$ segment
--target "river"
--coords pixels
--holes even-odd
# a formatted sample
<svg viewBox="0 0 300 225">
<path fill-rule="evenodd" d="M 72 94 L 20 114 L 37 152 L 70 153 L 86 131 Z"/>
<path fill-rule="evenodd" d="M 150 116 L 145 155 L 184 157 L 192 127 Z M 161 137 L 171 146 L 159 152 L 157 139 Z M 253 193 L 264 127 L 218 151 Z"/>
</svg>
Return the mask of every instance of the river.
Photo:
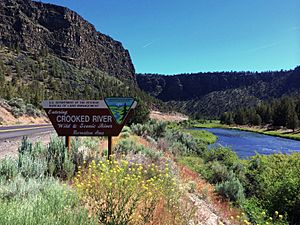
<svg viewBox="0 0 300 225">
<path fill-rule="evenodd" d="M 222 145 L 230 148 L 235 151 L 240 158 L 246 158 L 255 155 L 257 151 L 257 153 L 262 154 L 283 153 L 300 152 L 300 141 L 288 139 L 272 136 L 250 132 L 237 130 L 233 129 L 211 128 L 207 128 L 203 129 L 212 133 L 218 137 L 218 141 L 209 147 L 212 147 Z"/>
</svg>

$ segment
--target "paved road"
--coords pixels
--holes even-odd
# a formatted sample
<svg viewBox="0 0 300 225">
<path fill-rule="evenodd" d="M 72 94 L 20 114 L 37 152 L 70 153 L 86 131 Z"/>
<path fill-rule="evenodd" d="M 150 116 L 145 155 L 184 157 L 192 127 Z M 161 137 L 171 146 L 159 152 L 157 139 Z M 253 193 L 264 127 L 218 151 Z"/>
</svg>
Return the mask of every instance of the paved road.
<svg viewBox="0 0 300 225">
<path fill-rule="evenodd" d="M 54 130 L 53 126 L 49 124 L 40 124 L 36 125 L 23 125 L 5 126 L 0 126 L 0 140 L 11 138 L 15 138 L 18 137 L 31 135 Z"/>
</svg>

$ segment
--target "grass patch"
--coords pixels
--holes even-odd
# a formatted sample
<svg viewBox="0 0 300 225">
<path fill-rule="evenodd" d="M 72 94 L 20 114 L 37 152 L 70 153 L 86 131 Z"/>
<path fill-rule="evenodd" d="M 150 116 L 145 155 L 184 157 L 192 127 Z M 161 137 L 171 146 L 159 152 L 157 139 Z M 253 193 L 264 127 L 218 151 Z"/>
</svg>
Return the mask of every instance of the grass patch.
<svg viewBox="0 0 300 225">
<path fill-rule="evenodd" d="M 291 139 L 300 141 L 300 133 L 282 133 L 278 131 L 264 131 L 263 133 L 268 135 L 281 137 Z"/>
<path fill-rule="evenodd" d="M 201 174 L 202 174 L 205 169 L 204 160 L 202 158 L 193 156 L 185 156 L 183 157 L 179 157 L 178 160 L 179 163 L 186 166 L 193 171 L 198 173 Z"/>
<path fill-rule="evenodd" d="M 43 180 L 34 180 L 20 182 L 23 184 L 20 188 L 22 190 L 15 189 L 15 193 L 13 190 L 4 188 L 12 186 L 16 182 L 20 183 L 19 180 L 13 181 L 9 184 L 2 186 L 0 202 L 0 224 L 28 224 L 32 225 L 39 224 L 62 224 L 66 225 L 81 224 L 98 224 L 88 217 L 87 210 L 81 207 L 80 206 L 79 200 L 74 192 L 53 179 L 47 179 Z M 24 189 L 29 189 L 26 191 L 22 191 Z M 21 191 L 24 195 L 20 195 Z"/>
<path fill-rule="evenodd" d="M 229 129 L 234 129 L 238 130 L 251 132 L 263 134 L 273 136 L 285 138 L 289 139 L 296 140 L 300 141 L 300 132 L 295 133 L 291 133 L 289 132 L 285 133 L 281 130 L 267 130 L 262 128 L 248 127 L 247 126 L 241 127 L 232 127 L 226 126 L 228 127 L 223 127 Z"/>
<path fill-rule="evenodd" d="M 253 132 L 267 135 L 280 137 L 289 139 L 298 140 L 300 141 L 300 132 L 296 132 L 292 133 L 291 132 L 285 133 L 281 130 L 275 130 L 269 131 L 263 128 L 252 127 L 246 126 L 239 126 L 239 127 L 232 125 L 230 126 L 225 124 L 221 124 L 219 120 L 213 120 L 209 121 L 203 121 L 193 124 L 193 127 L 196 128 L 216 128 L 235 129 L 245 131 Z"/>
<path fill-rule="evenodd" d="M 226 128 L 229 126 L 222 124 L 221 124 L 219 120 L 212 120 L 210 121 L 204 121 L 197 123 L 193 124 L 193 127 L 196 128 Z"/>
<path fill-rule="evenodd" d="M 185 130 L 185 131 L 193 136 L 193 138 L 200 140 L 206 144 L 212 144 L 216 142 L 218 137 L 213 134 L 207 131 L 203 130 Z"/>
</svg>

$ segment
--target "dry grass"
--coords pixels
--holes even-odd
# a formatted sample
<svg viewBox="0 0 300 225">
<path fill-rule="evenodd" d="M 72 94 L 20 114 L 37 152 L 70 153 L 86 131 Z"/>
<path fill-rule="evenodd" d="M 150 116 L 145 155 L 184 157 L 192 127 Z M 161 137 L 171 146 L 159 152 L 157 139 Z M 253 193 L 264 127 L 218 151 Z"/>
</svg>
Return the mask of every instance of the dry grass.
<svg viewBox="0 0 300 225">
<path fill-rule="evenodd" d="M 176 122 L 188 120 L 188 116 L 178 113 L 171 113 L 173 114 L 158 112 L 160 111 L 151 111 L 150 114 L 150 118 L 153 119 L 161 121 L 165 121 Z"/>
</svg>

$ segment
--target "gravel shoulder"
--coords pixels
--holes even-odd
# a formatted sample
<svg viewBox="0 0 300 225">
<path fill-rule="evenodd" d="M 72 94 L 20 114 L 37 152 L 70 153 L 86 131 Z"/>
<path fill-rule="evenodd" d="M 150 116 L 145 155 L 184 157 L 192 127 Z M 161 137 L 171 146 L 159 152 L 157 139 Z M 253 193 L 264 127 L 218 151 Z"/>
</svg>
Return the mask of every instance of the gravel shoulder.
<svg viewBox="0 0 300 225">
<path fill-rule="evenodd" d="M 20 145 L 22 141 L 22 137 L 17 137 L 19 138 L 9 138 L 11 139 L 0 140 L 0 159 L 7 157 L 7 156 L 14 157 L 17 155 L 18 148 Z M 29 135 L 28 138 L 32 143 L 38 142 L 39 141 L 46 145 L 50 142 L 50 139 L 51 135 L 55 135 L 55 131 L 47 131 L 49 132 L 44 132 L 36 134 Z"/>
</svg>

